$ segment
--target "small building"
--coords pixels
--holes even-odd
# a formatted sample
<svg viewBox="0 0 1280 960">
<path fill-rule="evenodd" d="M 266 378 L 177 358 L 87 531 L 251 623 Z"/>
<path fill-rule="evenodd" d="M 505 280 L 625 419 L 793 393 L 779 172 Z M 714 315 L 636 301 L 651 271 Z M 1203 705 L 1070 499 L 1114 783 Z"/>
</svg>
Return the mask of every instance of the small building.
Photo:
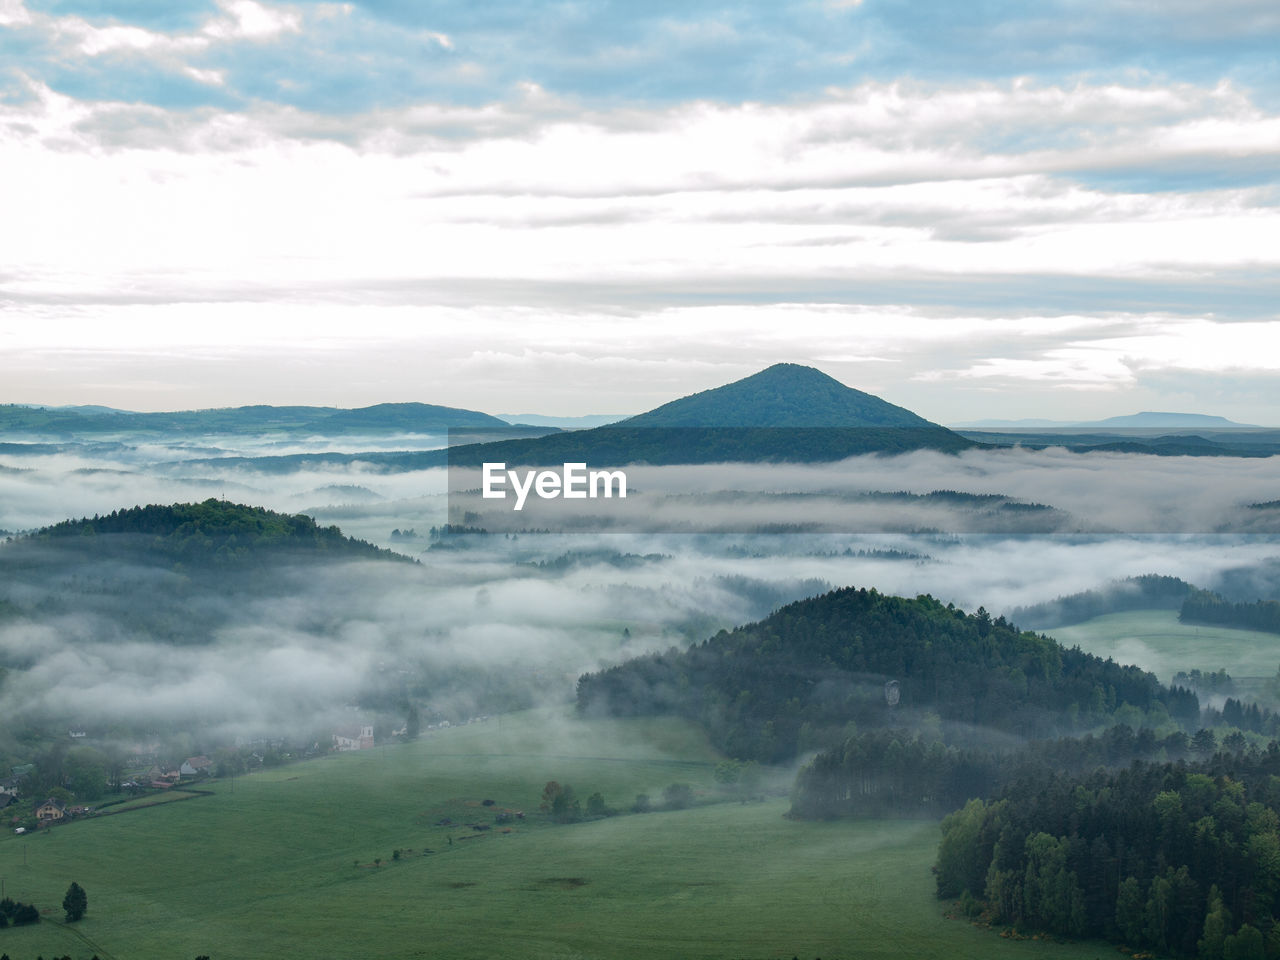
<svg viewBox="0 0 1280 960">
<path fill-rule="evenodd" d="M 180 766 L 179 771 L 182 776 L 191 777 L 202 775 L 206 775 L 212 772 L 213 762 L 206 756 L 200 755 L 185 759 Z"/>
<path fill-rule="evenodd" d="M 38 821 L 45 823 L 61 821 L 66 815 L 66 805 L 61 801 L 54 798 L 50 798 L 36 807 L 35 814 Z"/>
<path fill-rule="evenodd" d="M 369 749 L 374 747 L 373 729 L 372 725 L 362 725 L 342 728 L 333 733 L 334 748 L 341 752 Z"/>
</svg>

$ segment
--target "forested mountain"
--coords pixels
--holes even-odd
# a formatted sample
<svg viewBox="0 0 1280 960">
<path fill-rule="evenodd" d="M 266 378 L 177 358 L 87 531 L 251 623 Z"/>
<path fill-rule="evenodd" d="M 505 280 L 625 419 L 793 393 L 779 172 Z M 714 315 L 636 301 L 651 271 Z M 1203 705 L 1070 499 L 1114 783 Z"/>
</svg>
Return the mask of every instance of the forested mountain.
<svg viewBox="0 0 1280 960">
<path fill-rule="evenodd" d="M 38 620 L 69 615 L 92 618 L 96 636 L 134 637 L 179 644 L 206 643 L 222 625 L 250 619 L 249 600 L 298 593 L 298 568 L 304 570 L 303 584 L 322 566 L 361 560 L 413 563 L 406 557 L 344 536 L 337 527 L 320 527 L 308 516 L 287 516 L 260 508 L 209 499 L 203 503 L 137 507 L 90 518 L 66 521 L 0 544 L 0 612 Z"/>
<path fill-rule="evenodd" d="M 941 428 L 908 410 L 847 386 L 814 368 L 790 363 L 779 363 L 738 381 L 681 398 L 620 422 L 620 428 L 641 427 L 884 427 Z"/>
<path fill-rule="evenodd" d="M 789 605 L 760 622 L 719 634 L 690 649 L 640 658 L 579 680 L 578 707 L 582 712 L 602 711 L 619 715 L 672 713 L 704 724 L 716 746 L 734 757 L 780 762 L 802 750 L 838 743 L 851 720 L 860 729 L 931 722 L 942 726 L 945 739 L 982 745 L 1001 735 L 1047 738 L 1103 724 L 1120 708 L 1161 713 L 1189 726 L 1199 719 L 1199 704 L 1193 692 L 1162 687 L 1155 677 L 1135 667 L 1120 666 L 990 618 L 984 609 L 973 615 L 925 596 L 909 599 L 883 595 L 874 590 L 849 588 Z M 887 705 L 885 684 L 897 680 L 899 703 Z"/>
<path fill-rule="evenodd" d="M 740 381 L 673 401 L 646 413 L 597 428 L 541 438 L 457 446 L 437 453 L 435 463 L 474 467 L 484 462 L 554 466 L 566 462 L 619 465 L 641 462 L 660 465 L 726 462 L 826 462 L 864 453 L 898 453 L 921 449 L 955 452 L 979 445 L 895 405 L 844 385 L 813 368 L 790 364 L 777 364 Z"/>
<path fill-rule="evenodd" d="M 401 555 L 343 535 L 337 526 L 320 527 L 307 515 L 284 515 L 263 508 L 210 499 L 200 503 L 144 506 L 118 510 L 106 515 L 65 521 L 20 538 L 0 553 L 0 566 L 26 565 L 50 554 L 36 547 L 52 547 L 55 551 L 83 553 L 86 548 L 101 559 L 129 557 L 149 562 L 166 561 L 200 567 L 256 564 L 283 556 L 346 559 L 380 557 L 405 560 Z"/>
</svg>

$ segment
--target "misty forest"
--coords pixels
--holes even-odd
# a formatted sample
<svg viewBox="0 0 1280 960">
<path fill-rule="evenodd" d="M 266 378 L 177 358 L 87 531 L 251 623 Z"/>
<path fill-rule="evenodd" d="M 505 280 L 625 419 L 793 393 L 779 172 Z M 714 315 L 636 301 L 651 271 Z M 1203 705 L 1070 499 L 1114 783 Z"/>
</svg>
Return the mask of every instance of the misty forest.
<svg viewBox="0 0 1280 960">
<path fill-rule="evenodd" d="M 0 953 L 13 957 L 889 957 L 1096 957 L 1106 951 L 1212 960 L 1280 957 L 1280 431 L 1131 428 L 1085 432 L 949 430 L 803 366 L 785 364 L 615 423 L 568 430 L 443 406 L 260 407 L 147 414 L 92 408 L 0 407 L 0 869 Z M 513 509 L 478 495 L 481 463 L 549 467 L 577 461 L 627 472 L 627 497 Z"/>
</svg>

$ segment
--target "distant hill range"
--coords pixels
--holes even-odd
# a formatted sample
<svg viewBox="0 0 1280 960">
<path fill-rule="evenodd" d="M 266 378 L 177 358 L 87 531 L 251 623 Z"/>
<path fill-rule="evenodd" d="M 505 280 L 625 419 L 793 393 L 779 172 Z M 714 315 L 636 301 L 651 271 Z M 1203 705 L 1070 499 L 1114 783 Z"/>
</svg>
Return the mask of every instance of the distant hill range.
<svg viewBox="0 0 1280 960">
<path fill-rule="evenodd" d="M 510 426 L 505 420 L 477 411 L 423 403 L 385 403 L 354 409 L 305 406 L 271 406 L 261 405 L 175 412 L 131 412 L 102 407 L 43 407 L 0 404 L 0 433 L 66 437 L 138 432 L 195 435 L 205 434 L 260 435 L 276 433 L 299 436 L 380 433 L 444 433 L 451 429 L 471 428 L 502 429 Z"/>
<path fill-rule="evenodd" d="M 892 403 L 849 387 L 811 367 L 781 362 L 739 381 L 675 400 L 644 413 L 609 425 L 546 437 L 457 446 L 435 453 L 435 464 L 470 466 L 499 461 L 511 464 L 554 464 L 576 462 L 617 465 L 643 463 L 659 465 L 728 462 L 824 462 L 864 453 L 897 453 L 921 449 L 955 452 L 979 445 Z"/>
<path fill-rule="evenodd" d="M 552 427 L 569 430 L 587 429 L 617 422 L 626 419 L 627 414 L 607 415 L 588 415 L 572 417 L 562 417 L 533 414 L 498 414 L 499 418 L 511 424 L 546 427 Z"/>
<path fill-rule="evenodd" d="M 1003 420 L 985 420 L 954 428 L 960 435 L 979 442 L 1002 446 L 1019 446 L 1031 448 L 1064 447 L 1075 452 L 1137 453 L 1164 456 L 1203 456 L 1268 457 L 1280 454 L 1280 430 L 1241 424 L 1219 416 L 1186 413 L 1145 412 L 1093 421 L 1072 422 L 1037 419 Z"/>
<path fill-rule="evenodd" d="M 1116 416 L 1094 421 L 1063 421 L 1033 418 L 1013 420 L 989 419 L 950 425 L 955 429 L 1054 430 L 1058 429 L 1082 430 L 1150 430 L 1183 429 L 1213 430 L 1264 429 L 1256 425 L 1243 424 L 1218 416 L 1191 413 L 1157 412 L 1148 411 L 1129 415 Z"/>
</svg>

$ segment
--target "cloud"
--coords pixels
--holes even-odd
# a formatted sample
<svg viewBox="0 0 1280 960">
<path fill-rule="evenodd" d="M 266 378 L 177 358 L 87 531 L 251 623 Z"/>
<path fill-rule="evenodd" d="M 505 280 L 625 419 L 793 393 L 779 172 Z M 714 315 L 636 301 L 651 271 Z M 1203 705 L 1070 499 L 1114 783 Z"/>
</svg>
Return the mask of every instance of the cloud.
<svg viewBox="0 0 1280 960">
<path fill-rule="evenodd" d="M 418 85 L 408 59 L 370 54 L 392 24 L 432 70 L 461 71 L 483 37 L 510 39 L 520 20 L 509 7 L 469 13 L 371 5 L 224 4 L 172 23 L 109 6 L 40 8 L 6 3 L 27 52 L 14 96 L 0 100 L 0 202 L 18 229 L 0 236 L 3 347 L 15 390 L 72 390 L 76 381 L 140 395 L 220 377 L 218 403 L 248 381 L 262 398 L 287 394 L 287 381 L 319 401 L 322 383 L 372 385 L 386 369 L 399 391 L 416 383 L 403 352 L 428 351 L 444 364 L 439 376 L 470 405 L 528 403 L 499 380 L 469 385 L 453 372 L 497 354 L 598 385 L 590 363 L 652 374 L 659 350 L 681 358 L 668 368 L 743 373 L 797 351 L 815 356 L 875 356 L 902 362 L 897 377 L 871 375 L 863 385 L 940 403 L 928 384 L 950 383 L 969 402 L 1025 384 L 1095 385 L 1109 395 L 1137 388 L 1144 369 L 1268 369 L 1258 358 L 1275 315 L 1280 118 L 1262 90 L 1221 74 L 1206 81 L 1146 73 L 1003 77 L 863 76 L 781 97 L 611 100 L 532 74 L 484 79 L 467 97 Z M 945 315 L 958 331 L 975 315 L 1046 333 L 1045 317 L 1121 314 L 1157 325 L 1172 317 L 1202 324 L 1120 342 L 1008 332 L 1004 345 L 945 339 L 954 354 L 942 358 L 895 316 Z M 673 45 L 750 46 L 764 14 L 757 10 L 640 18 Z M 556 9 L 538 26 L 566 45 L 597 35 L 581 58 L 624 47 L 641 63 L 653 52 L 623 14 L 603 29 L 593 8 Z M 693 384 L 675 374 L 657 383 L 619 381 L 610 409 L 636 409 L 670 383 Z M 873 30 L 903 13 L 884 3 L 838 15 Z M 78 50 L 74 71 L 52 79 L 38 51 Z M 1261 325 L 1202 351 L 1211 333 L 1230 320 Z M 1007 24 L 1008 37 L 1052 23 L 1052 13 Z M 555 404 L 570 403 L 572 378 L 548 388 Z M 795 331 L 766 329 L 785 304 Z M 571 329 L 587 316 L 614 329 L 600 333 Z M 169 101 L 143 95 L 161 77 Z M 324 53 L 326 70 L 303 69 Z M 1276 419 L 1259 407 L 1244 419 Z M 1193 365 L 1170 352 L 1192 348 Z"/>
</svg>

